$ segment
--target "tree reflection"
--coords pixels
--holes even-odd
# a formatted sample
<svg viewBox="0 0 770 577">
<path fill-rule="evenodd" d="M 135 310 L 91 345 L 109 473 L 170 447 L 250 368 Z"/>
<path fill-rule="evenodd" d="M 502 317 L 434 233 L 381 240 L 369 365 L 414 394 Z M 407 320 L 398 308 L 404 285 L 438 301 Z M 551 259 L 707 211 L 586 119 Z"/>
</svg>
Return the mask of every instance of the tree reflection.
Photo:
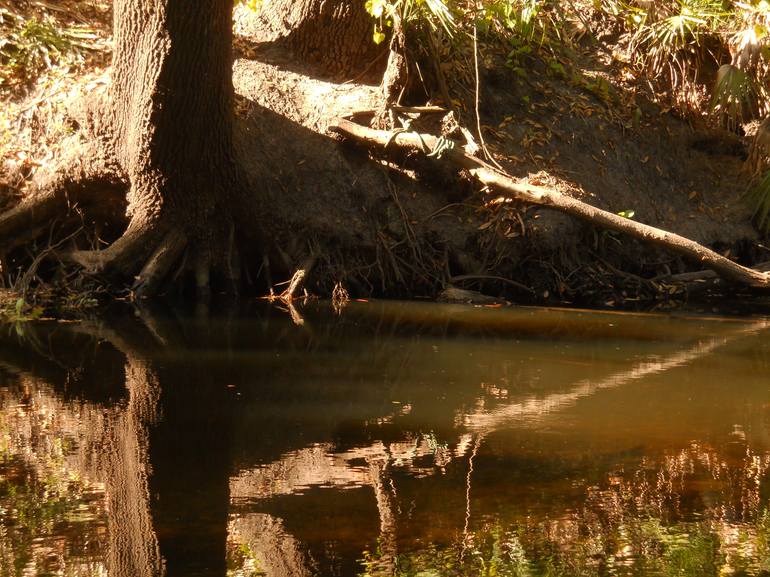
<svg viewBox="0 0 770 577">
<path fill-rule="evenodd" d="M 613 327 L 588 328 L 585 319 L 571 327 L 560 314 L 560 328 L 578 335 L 564 347 L 555 339 L 511 341 L 483 335 L 461 340 L 450 323 L 409 326 L 409 319 L 382 316 L 366 321 L 346 313 L 318 320 L 308 313 L 299 327 L 288 316 L 246 323 L 237 316 L 198 318 L 139 311 L 139 319 L 28 325 L 22 338 L 11 332 L 0 337 L 0 506 L 4 507 L 0 560 L 6 575 L 51 571 L 74 575 L 233 575 L 454 575 L 759 574 L 768 569 L 769 525 L 765 487 L 770 460 L 765 426 L 727 412 L 733 392 L 714 391 L 715 414 L 734 427 L 727 439 L 697 411 L 688 414 L 676 401 L 638 408 L 630 437 L 618 431 L 624 420 L 610 412 L 646 397 L 633 386 L 655 384 L 664 395 L 672 395 L 684 371 L 703 370 L 720 349 L 738 350 L 723 362 L 759 361 L 739 348 L 740 339 L 757 339 L 766 322 L 708 324 L 708 331 L 685 324 L 675 340 L 662 340 L 655 321 L 649 336 L 638 320 L 626 327 L 630 353 L 583 338 L 590 331 L 613 344 Z M 520 324 L 525 336 L 540 330 L 546 321 L 527 318 Z M 671 423 L 668 431 L 644 427 L 651 415 Z M 767 397 L 759 388 L 749 388 L 751 407 Z M 596 426 L 597 413 L 609 424 Z"/>
<path fill-rule="evenodd" d="M 539 518 L 517 516 L 507 521 L 499 519 L 481 521 L 472 532 L 445 546 L 432 544 L 403 553 L 398 559 L 399 574 L 486 575 L 682 575 L 690 576 L 723 575 L 765 575 L 770 569 L 770 513 L 759 497 L 767 478 L 769 458 L 767 454 L 759 455 L 743 444 L 743 458 L 725 460 L 725 453 L 712 447 L 695 444 L 684 450 L 667 455 L 658 463 L 644 458 L 637 469 L 613 471 L 598 485 L 586 487 L 580 507 L 551 511 Z"/>
<path fill-rule="evenodd" d="M 7 460 L 20 461 L 31 470 L 29 475 L 47 488 L 32 495 L 42 515 L 62 501 L 61 492 L 50 491 L 51 474 L 68 479 L 73 514 L 84 512 L 83 492 L 87 490 L 102 495 L 102 503 L 93 508 L 96 538 L 87 537 L 88 528 L 79 524 L 72 532 L 34 527 L 25 528 L 31 542 L 13 544 L 3 549 L 10 575 L 28 574 L 32 562 L 36 573 L 53 567 L 69 575 L 105 574 L 120 576 L 191 575 L 224 575 L 228 498 L 228 468 L 226 404 L 220 403 L 222 394 L 190 378 L 186 381 L 192 386 L 184 391 L 161 389 L 157 363 L 158 336 L 135 322 L 117 332 L 101 324 L 81 323 L 65 330 L 55 325 L 28 326 L 20 339 L 7 334 L 0 355 L 7 374 L 2 390 Z M 108 365 L 116 356 L 97 357 L 92 367 L 77 363 L 80 359 L 56 355 L 56 349 L 73 340 L 94 350 L 106 341 L 123 354 L 123 398 L 104 405 L 104 385 L 99 378 L 110 371 Z M 53 542 L 69 543 L 83 539 L 91 541 L 88 548 L 74 547 L 52 565 L 50 547 Z M 18 533 L 18 519 L 4 517 L 3 530 Z M 18 511 L 21 502 L 18 483 L 10 497 Z M 52 447 L 71 446 L 55 455 Z M 56 510 L 64 517 L 69 513 L 60 506 Z"/>
</svg>

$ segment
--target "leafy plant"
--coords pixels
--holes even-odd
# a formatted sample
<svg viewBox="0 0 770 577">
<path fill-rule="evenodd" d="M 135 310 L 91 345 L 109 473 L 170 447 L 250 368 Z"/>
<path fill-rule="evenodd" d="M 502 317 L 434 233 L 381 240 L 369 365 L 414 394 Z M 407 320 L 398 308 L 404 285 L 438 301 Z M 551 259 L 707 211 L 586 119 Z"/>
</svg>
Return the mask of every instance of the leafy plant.
<svg viewBox="0 0 770 577">
<path fill-rule="evenodd" d="M 0 320 L 13 323 L 18 323 L 38 319 L 42 316 L 44 311 L 42 307 L 30 305 L 22 298 L 17 298 L 14 303 L 8 303 L 2 308 L 0 308 Z"/>
<path fill-rule="evenodd" d="M 720 67 L 717 73 L 717 79 L 711 100 L 711 109 L 726 116 L 728 121 L 728 126 L 734 129 L 738 122 L 743 122 L 749 120 L 755 115 L 758 104 L 757 94 L 751 77 L 743 70 L 731 64 L 725 64 Z"/>
<path fill-rule="evenodd" d="M 455 28 L 455 22 L 454 17 L 446 0 L 366 0 L 365 7 L 367 11 L 375 20 L 373 35 L 374 42 L 378 44 L 386 39 L 386 29 L 392 27 L 395 20 L 399 21 L 403 27 L 418 24 L 426 24 L 433 29 L 442 28 L 451 36 Z"/>
<path fill-rule="evenodd" d="M 540 30 L 541 18 L 545 3 L 541 0 L 496 0 L 485 5 L 483 19 L 489 27 L 496 25 L 510 33 L 521 40 L 532 41 Z"/>
<path fill-rule="evenodd" d="M 37 17 L 20 12 L 18 8 L 8 8 L 0 6 L 0 90 L 10 88 L 35 81 L 41 73 L 56 66 L 76 66 L 85 62 L 87 53 L 97 53 L 106 51 L 107 45 L 92 28 L 85 26 L 64 26 L 51 16 L 45 15 Z"/>
<path fill-rule="evenodd" d="M 625 32 L 627 58 L 656 89 L 663 89 L 680 108 L 700 112 L 705 110 L 707 102 L 715 117 L 734 129 L 741 123 L 766 115 L 770 110 L 770 92 L 768 88 L 770 77 L 770 2 L 766 0 L 752 0 L 745 2 L 728 2 L 721 0 L 668 0 L 661 2 L 609 0 L 597 0 L 598 9 L 605 18 L 614 19 Z M 710 99 L 700 96 L 710 91 Z"/>
<path fill-rule="evenodd" d="M 15 80 L 24 80 L 42 68 L 50 68 L 54 62 L 61 61 L 71 48 L 71 43 L 53 24 L 47 21 L 40 21 L 35 18 L 24 19 L 6 9 L 0 8 L 0 21 L 3 25 L 3 34 L 0 38 L 0 84 L 8 84 Z"/>
</svg>

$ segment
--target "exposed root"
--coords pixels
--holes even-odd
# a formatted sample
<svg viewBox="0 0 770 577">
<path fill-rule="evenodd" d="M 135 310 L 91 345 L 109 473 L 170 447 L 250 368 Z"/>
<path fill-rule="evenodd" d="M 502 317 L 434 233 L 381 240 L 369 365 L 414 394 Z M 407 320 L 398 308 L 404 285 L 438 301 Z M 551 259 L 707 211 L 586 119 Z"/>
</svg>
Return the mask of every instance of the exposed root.
<svg viewBox="0 0 770 577">
<path fill-rule="evenodd" d="M 121 237 L 104 250 L 76 251 L 69 253 L 66 257 L 81 266 L 88 273 L 109 276 L 111 275 L 133 277 L 148 259 L 166 231 L 164 227 L 159 224 L 146 223 L 138 224 L 133 220 L 130 226 Z"/>
<path fill-rule="evenodd" d="M 171 270 L 175 263 L 180 259 L 187 244 L 186 236 L 181 231 L 174 229 L 169 232 L 157 247 L 137 277 L 132 287 L 137 298 L 145 298 L 158 293 L 164 280 L 168 277 Z"/>
<path fill-rule="evenodd" d="M 37 195 L 6 212 L 0 215 L 0 237 L 4 239 L 3 248 L 7 250 L 12 249 L 26 242 L 30 237 L 38 236 L 47 223 L 66 210 L 66 198 L 52 191 L 48 191 L 44 194 Z"/>
<path fill-rule="evenodd" d="M 37 179 L 35 192 L 13 209 L 0 214 L 0 236 L 5 251 L 11 250 L 42 234 L 54 219 L 69 212 L 74 205 L 125 203 L 125 188 L 120 173 L 112 162 L 106 159 L 101 151 L 95 146 L 76 147 L 56 168 L 53 173 L 43 175 Z"/>
</svg>

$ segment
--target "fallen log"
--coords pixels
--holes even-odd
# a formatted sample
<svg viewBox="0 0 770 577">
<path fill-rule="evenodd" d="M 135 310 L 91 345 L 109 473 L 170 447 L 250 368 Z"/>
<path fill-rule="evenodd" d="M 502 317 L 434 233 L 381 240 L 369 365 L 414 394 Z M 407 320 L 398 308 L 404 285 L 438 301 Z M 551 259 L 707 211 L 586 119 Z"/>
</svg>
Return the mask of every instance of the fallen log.
<svg viewBox="0 0 770 577">
<path fill-rule="evenodd" d="M 624 233 L 645 242 L 677 253 L 713 271 L 725 280 L 760 288 L 770 288 L 770 274 L 743 266 L 688 238 L 603 210 L 553 189 L 519 182 L 509 175 L 497 169 L 480 159 L 464 152 L 461 146 L 455 143 L 453 147 L 444 149 L 441 158 L 469 172 L 482 184 L 497 191 L 509 195 L 510 199 L 553 208 L 604 228 Z M 369 147 L 382 149 L 389 148 L 413 151 L 429 154 L 436 150 L 441 141 L 431 134 L 419 134 L 415 132 L 375 130 L 344 119 L 339 119 L 329 127 L 331 131 Z"/>
</svg>

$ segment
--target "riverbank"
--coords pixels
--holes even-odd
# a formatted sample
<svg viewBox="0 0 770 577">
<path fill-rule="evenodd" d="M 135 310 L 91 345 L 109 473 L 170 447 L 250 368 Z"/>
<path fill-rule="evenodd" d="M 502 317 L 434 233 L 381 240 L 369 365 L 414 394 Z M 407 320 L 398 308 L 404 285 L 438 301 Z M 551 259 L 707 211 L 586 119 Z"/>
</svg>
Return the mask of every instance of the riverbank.
<svg viewBox="0 0 770 577">
<path fill-rule="evenodd" d="M 263 244 L 246 256 L 244 268 L 249 294 L 262 295 L 308 263 L 313 264 L 306 281 L 307 290 L 326 297 L 339 282 L 354 297 L 435 298 L 449 285 L 518 303 L 587 305 L 629 308 L 682 301 L 692 293 L 692 286 L 676 281 L 676 275 L 699 269 L 678 257 L 573 219 L 550 209 L 505 202 L 472 184 L 413 159 L 397 165 L 332 139 L 327 129 L 339 117 L 364 109 L 376 109 L 380 95 L 376 67 L 365 78 L 332 78 L 308 62 L 299 61 L 260 26 L 259 15 L 241 5 L 236 8 L 234 82 L 237 98 L 237 147 L 250 184 L 266 209 L 254 226 L 262 231 Z M 704 117 L 682 117 L 677 110 L 660 105 L 617 54 L 611 35 L 590 39 L 576 19 L 568 51 L 534 50 L 511 59 L 511 46 L 483 37 L 478 46 L 479 93 L 475 92 L 475 54 L 468 44 L 442 61 L 451 102 L 438 102 L 482 143 L 474 126 L 478 124 L 491 157 L 508 173 L 526 183 L 550 187 L 604 209 L 689 237 L 747 265 L 770 259 L 743 197 L 749 180 L 744 167 L 749 142 L 731 132 L 710 127 Z M 7 206 L 26 194 L 35 174 L 53 165 L 68 142 L 85 138 L 80 95 L 106 92 L 110 13 L 93 14 L 91 56 L 71 68 L 41 75 L 22 98 L 18 90 L 6 94 L 0 194 Z M 5 286 L 12 287 L 49 242 L 7 256 L 3 270 Z M 62 279 L 42 264 L 29 283 L 37 288 Z M 88 235 L 95 245 L 117 238 L 121 230 L 98 227 Z M 47 13 L 55 18 L 94 2 L 71 2 Z"/>
</svg>

